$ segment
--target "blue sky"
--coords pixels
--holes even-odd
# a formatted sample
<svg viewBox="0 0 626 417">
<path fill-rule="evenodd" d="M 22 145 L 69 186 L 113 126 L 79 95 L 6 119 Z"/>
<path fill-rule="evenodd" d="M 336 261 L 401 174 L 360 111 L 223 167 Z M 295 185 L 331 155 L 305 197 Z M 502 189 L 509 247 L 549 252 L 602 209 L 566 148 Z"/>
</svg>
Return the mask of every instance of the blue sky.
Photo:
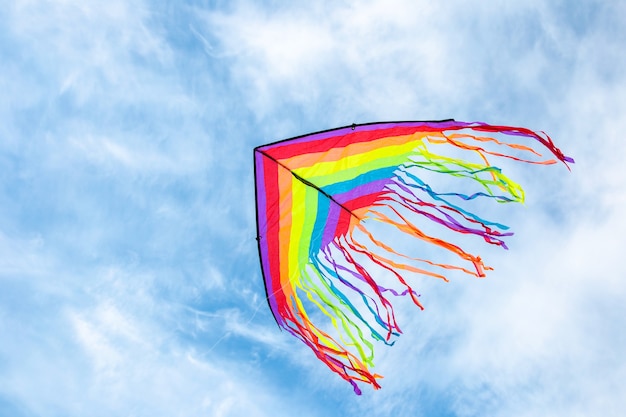
<svg viewBox="0 0 626 417">
<path fill-rule="evenodd" d="M 626 128 L 626 5 L 619 1 L 441 1 L 382 0 L 298 2 L 260 1 L 72 1 L 17 0 L 0 5 L 0 416 L 382 416 L 386 415 L 437 416 L 619 416 L 626 406 L 626 278 L 622 261 L 626 230 L 626 146 L 622 136 Z M 446 118 L 523 126 L 548 132 L 562 149 L 577 160 L 571 173 L 562 167 L 519 169 L 528 197 L 525 205 L 511 210 L 506 219 L 516 232 L 508 252 L 489 252 L 489 262 L 497 269 L 485 280 L 419 281 L 425 312 L 404 305 L 399 310 L 405 333 L 392 348 L 377 349 L 377 371 L 385 375 L 380 392 L 365 387 L 362 397 L 326 369 L 301 343 L 278 330 L 265 302 L 256 249 L 252 155 L 253 146 L 318 130 L 378 120 L 425 120 Z"/>
</svg>

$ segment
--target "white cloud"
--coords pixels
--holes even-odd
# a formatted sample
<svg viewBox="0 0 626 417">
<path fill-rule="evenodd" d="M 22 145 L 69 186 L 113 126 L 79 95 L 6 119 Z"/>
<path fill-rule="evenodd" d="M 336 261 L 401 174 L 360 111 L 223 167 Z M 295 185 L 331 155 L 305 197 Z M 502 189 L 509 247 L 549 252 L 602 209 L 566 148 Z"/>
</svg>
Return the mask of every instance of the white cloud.
<svg viewBox="0 0 626 417">
<path fill-rule="evenodd" d="M 623 275 L 619 250 L 625 246 L 623 140 L 626 85 L 624 74 L 624 6 L 616 2 L 583 2 L 575 9 L 544 1 L 487 3 L 481 2 L 342 1 L 262 7 L 253 2 L 130 3 L 121 0 L 88 2 L 22 0 L 1 6 L 0 48 L 5 58 L 0 69 L 0 137 L 0 285 L 0 334 L 11 335 L 0 344 L 0 405 L 13 404 L 26 415 L 294 415 L 328 415 L 326 408 L 351 414 L 460 415 L 617 415 L 624 407 Z M 427 311 L 401 308 L 403 335 L 394 347 L 377 351 L 377 370 L 384 374 L 383 389 L 358 399 L 301 344 L 277 330 L 266 308 L 255 250 L 251 155 L 252 145 L 339 125 L 383 119 L 426 119 L 447 117 L 517 124 L 547 131 L 562 149 L 577 160 L 570 174 L 564 169 L 519 171 L 528 185 L 528 207 L 512 212 L 513 249 L 492 259 L 496 270 L 487 279 L 418 285 Z"/>
</svg>

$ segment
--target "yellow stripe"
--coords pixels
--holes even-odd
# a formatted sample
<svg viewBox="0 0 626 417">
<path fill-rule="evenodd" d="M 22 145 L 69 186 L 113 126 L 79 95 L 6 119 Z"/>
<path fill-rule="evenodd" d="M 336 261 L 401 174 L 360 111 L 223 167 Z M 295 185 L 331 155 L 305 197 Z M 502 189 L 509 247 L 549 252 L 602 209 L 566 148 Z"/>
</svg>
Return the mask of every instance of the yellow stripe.
<svg viewBox="0 0 626 417">
<path fill-rule="evenodd" d="M 292 175 L 291 187 L 292 191 L 291 218 L 291 229 L 289 242 L 285 242 L 288 246 L 289 277 L 299 277 L 301 273 L 298 266 L 301 265 L 300 249 L 303 232 L 306 222 L 306 207 L 305 203 L 306 199 L 306 190 L 307 186 Z"/>
<path fill-rule="evenodd" d="M 297 168 L 294 172 L 318 186 L 323 187 L 330 184 L 346 181 L 354 178 L 369 171 L 390 166 L 397 166 L 409 160 L 409 156 L 422 152 L 416 149 L 424 146 L 422 142 L 410 142 L 400 145 L 389 146 L 360 154 L 347 156 L 337 161 L 327 161 L 319 163 L 309 167 Z"/>
</svg>

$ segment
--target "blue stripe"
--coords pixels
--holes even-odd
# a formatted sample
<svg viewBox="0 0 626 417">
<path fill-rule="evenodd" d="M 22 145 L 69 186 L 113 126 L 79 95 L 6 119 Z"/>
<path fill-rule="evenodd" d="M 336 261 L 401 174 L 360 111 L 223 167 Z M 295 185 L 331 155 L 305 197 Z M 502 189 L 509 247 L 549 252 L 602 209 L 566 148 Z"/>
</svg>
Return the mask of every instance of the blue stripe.
<svg viewBox="0 0 626 417">
<path fill-rule="evenodd" d="M 397 166 L 392 166 L 369 171 L 350 180 L 345 181 L 332 184 L 322 187 L 323 191 L 330 195 L 336 195 L 348 192 L 359 186 L 383 179 L 388 179 L 396 176 L 394 174 L 397 169 Z"/>
</svg>

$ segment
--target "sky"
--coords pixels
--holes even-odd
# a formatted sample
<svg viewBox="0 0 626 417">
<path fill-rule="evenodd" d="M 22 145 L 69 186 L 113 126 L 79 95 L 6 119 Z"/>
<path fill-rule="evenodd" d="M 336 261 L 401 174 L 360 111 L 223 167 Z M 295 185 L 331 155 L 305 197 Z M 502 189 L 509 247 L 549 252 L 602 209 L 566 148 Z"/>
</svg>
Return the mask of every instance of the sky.
<svg viewBox="0 0 626 417">
<path fill-rule="evenodd" d="M 618 0 L 494 1 L 352 0 L 305 2 L 222 0 L 133 1 L 17 0 L 0 4 L 0 416 L 387 416 L 621 416 L 626 406 L 626 272 L 621 260 L 626 243 L 626 143 L 622 136 L 626 129 L 626 3 Z M 562 150 L 577 161 L 569 172 L 564 166 L 516 168 L 527 193 L 526 203 L 505 213 L 515 233 L 507 251 L 487 251 L 488 261 L 495 269 L 486 279 L 455 279 L 448 283 L 417 279 L 424 312 L 406 303 L 397 309 L 404 332 L 393 347 L 377 346 L 376 372 L 384 374 L 381 391 L 364 386 L 362 397 L 319 362 L 306 346 L 277 327 L 266 302 L 257 252 L 252 150 L 255 146 L 311 132 L 358 123 L 400 120 L 437 120 L 450 118 L 526 127 L 547 132 Z"/>
</svg>

